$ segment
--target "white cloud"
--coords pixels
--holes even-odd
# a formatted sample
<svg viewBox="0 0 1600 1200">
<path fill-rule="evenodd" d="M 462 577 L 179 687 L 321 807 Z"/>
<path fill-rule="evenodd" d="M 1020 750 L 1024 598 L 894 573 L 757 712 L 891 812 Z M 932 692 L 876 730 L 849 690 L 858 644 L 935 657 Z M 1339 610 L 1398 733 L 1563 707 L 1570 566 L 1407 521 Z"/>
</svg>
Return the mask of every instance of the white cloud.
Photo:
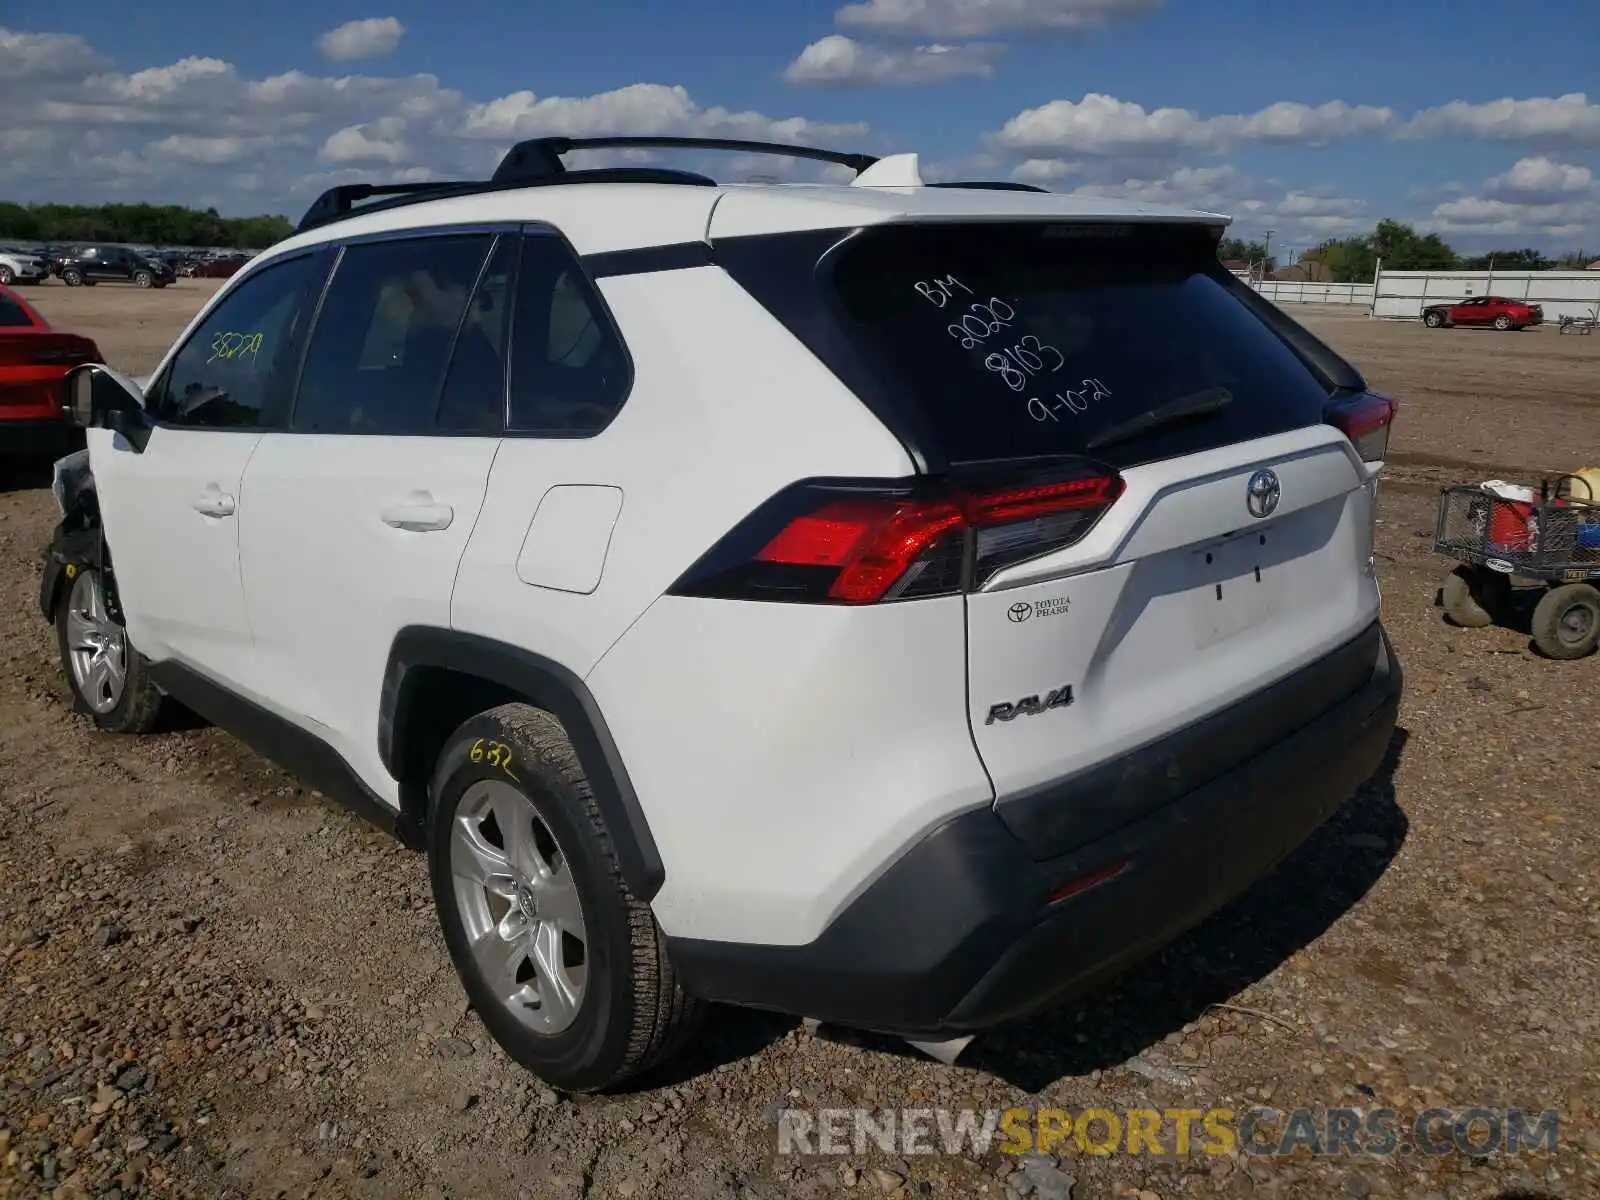
<svg viewBox="0 0 1600 1200">
<path fill-rule="evenodd" d="M 344 127 L 330 135 L 319 150 L 318 157 L 323 162 L 333 164 L 346 164 L 366 162 L 400 163 L 408 157 L 408 150 L 401 138 L 407 123 L 399 117 L 389 117 L 367 124 L 358 124 Z"/>
<path fill-rule="evenodd" d="M 788 82 L 804 85 L 843 86 L 929 84 L 967 77 L 990 77 L 1005 48 L 999 44 L 979 42 L 952 45 L 934 44 L 888 48 L 865 44 L 836 33 L 807 46 L 782 74 Z"/>
<path fill-rule="evenodd" d="M 1145 14 L 1159 7 L 1162 0 L 867 0 L 846 5 L 835 13 L 839 26 L 879 35 L 950 39 L 978 38 L 1000 33 L 1025 33 L 1074 34 L 1101 26 L 1113 20 Z"/>
<path fill-rule="evenodd" d="M 1521 204 L 1501 199 L 1471 196 L 1438 205 L 1433 211 L 1431 225 L 1442 233 L 1460 232 L 1484 235 L 1517 236 L 1533 235 L 1560 238 L 1576 237 L 1600 223 L 1600 202 L 1589 200 L 1559 203 Z"/>
<path fill-rule="evenodd" d="M 1488 181 L 1487 187 L 1490 192 L 1521 198 L 1553 197 L 1589 192 L 1594 184 L 1594 175 L 1589 168 L 1558 162 L 1543 156 L 1523 158 L 1517 161 L 1509 171 Z"/>
<path fill-rule="evenodd" d="M 82 36 L 53 33 L 23 33 L 0 27 L 0 88 L 31 81 L 55 79 L 64 75 L 80 77 L 102 65 L 102 59 Z"/>
<path fill-rule="evenodd" d="M 718 136 L 794 143 L 865 137 L 868 127 L 863 123 L 837 124 L 813 122 L 803 118 L 775 119 L 756 112 L 700 107 L 684 87 L 641 83 L 586 97 L 540 97 L 531 91 L 520 91 L 468 109 L 459 127 L 465 136 L 514 140 L 541 135 L 566 134 L 579 137 L 623 133 L 646 135 Z"/>
<path fill-rule="evenodd" d="M 1007 151 L 1045 156 L 1063 153 L 1110 155 L 1165 155 L 1192 150 L 1218 152 L 1249 143 L 1312 144 L 1385 131 L 1395 119 L 1390 109 L 1333 101 L 1314 106 L 1293 102 L 1278 102 L 1251 114 L 1231 114 L 1203 117 L 1189 109 L 1169 107 L 1146 110 L 1142 105 L 1100 93 L 1088 93 L 1079 101 L 1057 100 L 1015 115 L 992 138 L 993 144 Z"/>
<path fill-rule="evenodd" d="M 331 168 L 357 179 L 485 178 L 514 140 L 541 133 L 604 134 L 692 134 L 797 142 L 860 144 L 869 134 L 866 125 L 823 122 L 699 104 L 685 88 L 643 83 L 592 96 L 542 97 L 526 91 L 495 99 L 468 97 L 431 75 L 318 74 L 297 70 L 251 79 L 221 58 L 197 56 L 166 64 L 110 64 L 84 39 L 60 34 L 22 34 L 0 27 L 0 154 L 10 199 L 92 201 L 114 195 L 190 205 L 212 196 L 222 212 L 286 211 L 301 203 L 303 192 L 325 182 Z M 726 174 L 726 159 L 719 156 L 711 173 Z"/>
<path fill-rule="evenodd" d="M 1590 103 L 1585 93 L 1569 93 L 1558 97 L 1504 98 L 1484 103 L 1471 103 L 1459 100 L 1420 111 L 1398 131 L 1404 136 L 1412 138 L 1454 136 L 1567 146 L 1600 146 L 1600 104 Z"/>
<path fill-rule="evenodd" d="M 337 61 L 344 61 L 388 55 L 397 49 L 407 28 L 394 16 L 349 21 L 317 37 L 317 47 L 325 57 Z"/>
<path fill-rule="evenodd" d="M 1600 183 L 1589 168 L 1558 162 L 1544 156 L 1519 159 L 1507 172 L 1488 179 L 1477 191 L 1436 204 L 1431 214 L 1432 225 L 1440 231 L 1503 236 L 1540 236 L 1570 239 L 1600 224 Z"/>
<path fill-rule="evenodd" d="M 1030 158 L 1017 165 L 1012 172 L 1012 177 L 1019 182 L 1030 183 L 1042 186 L 1080 171 L 1081 165 L 1056 159 Z"/>
<path fill-rule="evenodd" d="M 236 137 L 208 137 L 174 133 L 153 143 L 148 148 L 157 155 L 188 163 L 213 165 L 234 162 L 244 157 L 256 143 L 251 139 Z"/>
<path fill-rule="evenodd" d="M 1229 164 L 1212 167 L 1182 167 L 1160 177 L 1110 177 L 1088 182 L 1070 190 L 1071 194 L 1102 198 L 1124 199 L 1139 203 L 1182 206 L 1226 214 L 1235 217 L 1235 236 L 1260 236 L 1268 227 L 1274 231 L 1274 245 L 1312 241 L 1369 227 L 1372 220 L 1363 201 L 1338 195 L 1333 189 L 1311 187 L 1286 189 L 1278 182 L 1253 179 Z"/>
</svg>

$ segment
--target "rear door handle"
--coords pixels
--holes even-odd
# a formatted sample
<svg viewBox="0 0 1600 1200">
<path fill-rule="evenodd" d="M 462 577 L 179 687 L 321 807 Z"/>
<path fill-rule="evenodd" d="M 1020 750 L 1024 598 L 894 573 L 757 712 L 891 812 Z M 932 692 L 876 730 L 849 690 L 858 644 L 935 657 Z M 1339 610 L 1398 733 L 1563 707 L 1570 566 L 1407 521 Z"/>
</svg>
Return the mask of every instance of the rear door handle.
<svg viewBox="0 0 1600 1200">
<path fill-rule="evenodd" d="M 422 493 L 385 507 L 379 515 L 384 523 L 394 528 L 417 532 L 438 531 L 446 529 L 451 525 L 454 515 L 453 508 L 449 505 L 434 503 L 428 493 Z"/>
<path fill-rule="evenodd" d="M 233 516 L 236 510 L 236 502 L 234 496 L 223 493 L 213 485 L 193 501 L 193 508 L 204 515 L 219 518 Z"/>
</svg>

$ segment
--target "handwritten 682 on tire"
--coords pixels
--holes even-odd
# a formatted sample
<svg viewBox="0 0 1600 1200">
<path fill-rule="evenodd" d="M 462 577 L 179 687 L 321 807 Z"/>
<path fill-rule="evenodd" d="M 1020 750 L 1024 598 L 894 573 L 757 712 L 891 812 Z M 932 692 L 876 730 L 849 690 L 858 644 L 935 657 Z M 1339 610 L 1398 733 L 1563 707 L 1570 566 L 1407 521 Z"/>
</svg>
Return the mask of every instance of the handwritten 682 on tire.
<svg viewBox="0 0 1600 1200">
<path fill-rule="evenodd" d="M 446 744 L 432 786 L 430 869 L 435 900 L 449 952 L 470 1000 L 496 1041 L 519 1063 L 560 1089 L 599 1091 L 669 1055 L 693 1026 L 700 1010 L 678 984 L 650 909 L 631 894 L 619 871 L 611 839 L 565 731 L 555 717 L 527 706 L 510 703 L 468 720 Z"/>
</svg>

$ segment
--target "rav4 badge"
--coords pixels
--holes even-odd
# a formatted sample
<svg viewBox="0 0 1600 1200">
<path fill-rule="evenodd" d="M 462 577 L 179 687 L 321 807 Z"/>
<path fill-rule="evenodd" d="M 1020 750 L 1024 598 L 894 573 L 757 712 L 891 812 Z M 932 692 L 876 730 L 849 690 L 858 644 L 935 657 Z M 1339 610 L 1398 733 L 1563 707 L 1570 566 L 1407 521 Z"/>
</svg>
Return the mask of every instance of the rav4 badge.
<svg viewBox="0 0 1600 1200">
<path fill-rule="evenodd" d="M 1031 695 L 1014 702 L 995 704 L 989 709 L 985 724 L 989 725 L 999 721 L 1009 722 L 1017 717 L 1035 715 L 1073 704 L 1073 690 L 1071 685 L 1064 685 L 1047 693 L 1042 700 L 1039 695 Z"/>
</svg>

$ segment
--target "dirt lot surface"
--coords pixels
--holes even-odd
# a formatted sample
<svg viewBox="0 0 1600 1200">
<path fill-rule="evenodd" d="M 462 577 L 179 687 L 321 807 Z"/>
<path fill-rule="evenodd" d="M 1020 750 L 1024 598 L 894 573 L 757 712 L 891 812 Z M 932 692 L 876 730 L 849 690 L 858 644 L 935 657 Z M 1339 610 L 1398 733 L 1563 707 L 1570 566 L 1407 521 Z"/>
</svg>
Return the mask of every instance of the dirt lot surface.
<svg viewBox="0 0 1600 1200">
<path fill-rule="evenodd" d="M 53 522 L 48 490 L 25 485 L 0 499 L 0 1196 L 652 1197 L 717 1200 L 745 1197 L 1275 1197 L 1600 1197 L 1600 754 L 1595 735 L 1600 659 L 1551 663 L 1530 654 L 1525 629 L 1452 630 L 1432 603 L 1446 566 L 1429 553 L 1434 486 L 1442 480 L 1600 464 L 1600 338 L 1442 331 L 1313 313 L 1306 319 L 1404 404 L 1378 538 L 1386 619 L 1408 675 L 1401 727 L 1384 770 L 1280 870 L 1166 952 L 1085 1001 L 981 1038 L 955 1068 L 897 1046 L 743 1012 L 718 1013 L 685 1060 L 620 1097 L 561 1097 L 508 1064 L 467 1009 L 435 928 L 424 863 L 210 728 L 131 739 L 103 735 L 69 712 L 51 633 L 36 613 L 37 557 Z M 1508 1156 L 1268 1157 L 1191 1153 L 1088 1155 L 1070 1141 L 1023 1163 L 1004 1154 L 777 1156 L 778 1108 L 1251 1108 L 1392 1107 L 1405 1124 L 1427 1107 L 1557 1110 L 1559 1149 Z M 38 289 L 32 297 L 53 321 L 95 335 L 114 365 L 145 372 L 211 285 L 185 282 L 168 291 Z"/>
</svg>

